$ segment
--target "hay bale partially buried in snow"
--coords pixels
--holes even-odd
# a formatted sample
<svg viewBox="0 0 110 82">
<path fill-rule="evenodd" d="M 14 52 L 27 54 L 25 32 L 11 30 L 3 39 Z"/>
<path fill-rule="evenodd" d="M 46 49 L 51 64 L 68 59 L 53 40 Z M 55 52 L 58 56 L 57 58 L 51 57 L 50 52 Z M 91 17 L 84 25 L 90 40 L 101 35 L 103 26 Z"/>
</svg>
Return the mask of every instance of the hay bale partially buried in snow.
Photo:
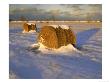
<svg viewBox="0 0 110 82">
<path fill-rule="evenodd" d="M 36 24 L 34 23 L 24 23 L 23 28 L 23 33 L 28 32 L 32 31 L 30 32 L 36 32 Z"/>
<path fill-rule="evenodd" d="M 45 46 L 49 48 L 55 48 L 56 49 L 62 46 L 67 46 L 65 45 L 71 44 L 75 45 L 76 43 L 76 38 L 74 34 L 70 28 L 68 26 L 64 25 L 59 25 L 61 26 L 56 25 L 53 25 L 49 26 L 44 26 L 42 27 L 38 37 L 38 41 L 44 45 Z"/>
</svg>

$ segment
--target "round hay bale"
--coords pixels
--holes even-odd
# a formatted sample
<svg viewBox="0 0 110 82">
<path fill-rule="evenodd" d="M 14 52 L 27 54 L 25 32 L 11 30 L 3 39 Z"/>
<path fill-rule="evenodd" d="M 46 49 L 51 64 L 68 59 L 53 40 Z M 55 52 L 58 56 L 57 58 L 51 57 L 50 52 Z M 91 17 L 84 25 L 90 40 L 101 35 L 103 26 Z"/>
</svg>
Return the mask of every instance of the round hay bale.
<svg viewBox="0 0 110 82">
<path fill-rule="evenodd" d="M 59 26 L 56 28 L 55 28 L 52 26 L 43 26 L 41 29 L 41 30 L 38 37 L 38 41 L 44 45 L 45 46 L 49 48 L 55 48 L 56 49 L 62 46 L 67 46 L 65 45 L 71 44 L 75 45 L 76 43 L 76 38 L 74 34 L 73 33 L 70 28 L 68 29 L 64 29 L 60 26 Z"/>
<path fill-rule="evenodd" d="M 30 23 L 24 23 L 23 28 L 24 31 L 27 32 L 32 31 L 30 30 L 35 30 L 36 32 L 36 24 Z"/>
<path fill-rule="evenodd" d="M 23 28 L 23 29 L 25 32 L 29 32 L 28 24 L 26 23 L 24 23 Z"/>
<path fill-rule="evenodd" d="M 39 38 L 39 42 L 40 42 L 46 46 L 50 48 L 58 48 L 58 40 L 55 30 L 52 26 L 44 26 L 41 30 L 41 31 L 38 37 Z"/>
</svg>

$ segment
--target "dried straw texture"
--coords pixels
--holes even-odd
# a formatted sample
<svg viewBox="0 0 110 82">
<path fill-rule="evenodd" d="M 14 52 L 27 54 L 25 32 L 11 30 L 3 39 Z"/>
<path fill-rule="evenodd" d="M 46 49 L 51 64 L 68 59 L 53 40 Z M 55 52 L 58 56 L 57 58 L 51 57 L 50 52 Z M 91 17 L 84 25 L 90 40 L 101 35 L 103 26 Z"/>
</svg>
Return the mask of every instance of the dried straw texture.
<svg viewBox="0 0 110 82">
<path fill-rule="evenodd" d="M 74 44 L 75 46 L 76 42 L 76 38 L 74 34 L 69 27 L 69 29 L 63 29 L 59 26 L 58 28 L 54 28 L 53 26 L 45 26 L 43 27 L 42 27 L 38 37 L 38 41 L 44 45 L 45 46 L 49 48 L 55 48 L 56 49 L 62 46 L 65 46 L 69 44 Z"/>
<path fill-rule="evenodd" d="M 26 23 L 24 23 L 23 28 L 25 31 L 26 32 L 28 32 L 32 30 L 36 30 L 36 24 L 32 24 L 30 25 Z"/>
</svg>

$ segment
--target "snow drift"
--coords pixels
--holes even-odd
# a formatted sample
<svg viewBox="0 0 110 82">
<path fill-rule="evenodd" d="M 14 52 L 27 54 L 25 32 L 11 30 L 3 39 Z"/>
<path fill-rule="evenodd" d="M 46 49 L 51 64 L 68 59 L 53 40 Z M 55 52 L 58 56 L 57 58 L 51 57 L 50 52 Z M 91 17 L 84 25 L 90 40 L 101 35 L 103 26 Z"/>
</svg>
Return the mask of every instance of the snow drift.
<svg viewBox="0 0 110 82">
<path fill-rule="evenodd" d="M 22 33 L 35 33 L 36 31 L 35 30 L 31 30 L 28 32 L 24 30 L 23 29 Z"/>
<path fill-rule="evenodd" d="M 32 44 L 31 47 L 35 49 L 35 48 L 39 50 L 43 53 L 51 54 L 52 53 L 53 54 L 62 53 L 75 52 L 81 52 L 79 50 L 75 48 L 72 44 L 68 44 L 67 46 L 63 46 L 57 49 L 51 48 L 49 48 L 45 46 L 41 43 L 36 43 L 38 44 Z"/>
</svg>

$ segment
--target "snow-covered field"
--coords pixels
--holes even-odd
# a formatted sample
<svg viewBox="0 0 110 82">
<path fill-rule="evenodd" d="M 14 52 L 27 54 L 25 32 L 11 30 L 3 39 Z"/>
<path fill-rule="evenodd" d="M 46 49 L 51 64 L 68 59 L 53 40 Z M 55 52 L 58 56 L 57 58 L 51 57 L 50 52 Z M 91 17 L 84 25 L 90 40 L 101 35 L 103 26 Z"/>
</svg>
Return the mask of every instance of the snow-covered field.
<svg viewBox="0 0 110 82">
<path fill-rule="evenodd" d="M 102 77 L 102 34 L 101 25 L 91 24 L 75 24 L 71 25 L 72 30 L 76 33 L 77 39 L 77 44 L 78 50 L 76 50 L 65 52 L 64 50 L 66 49 L 62 49 L 62 52 L 60 51 L 56 53 L 45 52 L 45 51 L 37 49 L 32 49 L 30 46 L 33 44 L 37 43 L 37 37 L 38 33 L 22 33 L 23 29 L 21 24 L 11 24 L 10 22 L 9 31 L 9 47 L 10 52 L 9 57 L 9 78 L 31 79 L 101 79 Z"/>
</svg>

